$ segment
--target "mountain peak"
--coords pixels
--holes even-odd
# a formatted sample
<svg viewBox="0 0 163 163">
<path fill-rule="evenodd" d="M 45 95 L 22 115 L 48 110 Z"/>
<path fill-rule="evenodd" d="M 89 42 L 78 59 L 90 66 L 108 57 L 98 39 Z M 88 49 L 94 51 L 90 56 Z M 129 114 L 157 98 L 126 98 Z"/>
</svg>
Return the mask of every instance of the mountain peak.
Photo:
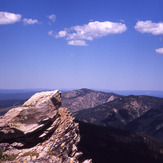
<svg viewBox="0 0 163 163">
<path fill-rule="evenodd" d="M 82 88 L 78 90 L 83 91 L 96 91 L 91 89 L 86 88 Z"/>
<path fill-rule="evenodd" d="M 111 101 L 120 97 L 121 96 L 111 93 L 109 93 L 98 91 L 93 90 L 85 88 L 81 88 L 83 89 L 76 90 L 65 92 L 62 95 L 63 100 L 62 101 L 62 105 L 67 107 L 71 112 L 74 112 L 85 109 L 97 106 L 98 105 Z"/>
</svg>

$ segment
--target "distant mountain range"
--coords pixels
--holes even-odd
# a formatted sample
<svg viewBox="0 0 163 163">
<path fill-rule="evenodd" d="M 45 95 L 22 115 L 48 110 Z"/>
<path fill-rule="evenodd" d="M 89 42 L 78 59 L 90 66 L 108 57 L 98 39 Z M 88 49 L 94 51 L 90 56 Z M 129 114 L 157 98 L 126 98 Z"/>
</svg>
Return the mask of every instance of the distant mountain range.
<svg viewBox="0 0 163 163">
<path fill-rule="evenodd" d="M 163 98 L 154 97 L 150 96 L 136 96 L 132 95 L 128 96 L 124 96 L 113 93 L 109 93 L 105 92 L 92 90 L 84 88 L 82 89 L 64 92 L 64 90 L 62 94 L 62 106 L 68 108 L 72 112 L 76 119 L 84 122 L 98 125 L 103 126 L 112 127 L 134 131 L 146 134 L 152 136 L 156 138 L 163 139 Z M 0 115 L 2 115 L 6 112 L 12 107 L 20 105 L 27 99 L 36 92 L 20 92 L 18 93 L 9 93 L 9 95 L 4 93 L 0 93 Z M 8 97 L 8 100 L 4 100 L 4 99 Z M 2 95 L 4 97 L 1 99 Z"/>
<path fill-rule="evenodd" d="M 84 88 L 84 89 L 75 90 L 62 93 L 62 106 L 65 107 L 66 107 L 72 112 L 80 111 L 81 110 L 91 108 L 107 102 L 112 101 L 120 97 L 121 96 L 113 93 L 109 93 L 98 91 L 96 91 Z"/>
<path fill-rule="evenodd" d="M 125 96 L 134 95 L 140 95 L 153 96 L 163 98 L 163 91 L 155 90 L 104 90 L 106 89 L 100 91 L 109 92 L 113 92 L 117 94 Z"/>
<path fill-rule="evenodd" d="M 48 90 L 50 89 L 17 89 L 13 90 L 7 89 L 0 89 L 0 100 L 23 99 L 27 99 L 31 97 L 34 93 Z M 124 96 L 133 95 L 143 95 L 159 97 L 163 98 L 163 91 L 159 91 L 145 90 L 125 90 L 121 91 L 123 90 L 117 91 L 119 90 L 114 90 L 98 89 L 100 90 L 96 89 L 94 90 L 97 92 L 109 93 L 112 92 L 112 93 Z M 74 91 L 71 89 L 63 89 L 59 90 L 63 93 L 64 92 L 69 92 Z M 55 89 L 51 89 L 49 90 L 53 90 Z"/>
<path fill-rule="evenodd" d="M 130 130 L 140 132 L 163 140 L 163 98 L 154 97 L 150 96 L 136 96 L 132 95 L 128 96 L 122 96 L 112 93 L 107 93 L 86 89 L 79 89 L 81 90 L 76 90 L 68 92 L 63 93 L 63 106 L 67 107 L 73 114 L 77 120 L 82 121 L 88 123 L 104 126 Z"/>
<path fill-rule="evenodd" d="M 143 114 L 152 109 L 156 109 L 159 107 L 163 106 L 163 99 L 161 98 L 154 97 L 148 96 L 124 96 L 112 101 L 105 103 L 101 105 L 84 110 L 74 113 L 74 116 L 79 120 L 86 121 L 84 122 L 92 123 L 105 126 L 110 126 L 115 127 L 122 128 L 130 122 L 142 116 Z"/>
</svg>

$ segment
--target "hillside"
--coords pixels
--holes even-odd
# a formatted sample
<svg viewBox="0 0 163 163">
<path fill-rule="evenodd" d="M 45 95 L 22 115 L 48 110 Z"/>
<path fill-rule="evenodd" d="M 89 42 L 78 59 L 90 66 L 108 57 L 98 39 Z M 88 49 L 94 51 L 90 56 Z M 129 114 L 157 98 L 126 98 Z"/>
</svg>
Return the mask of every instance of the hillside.
<svg viewBox="0 0 163 163">
<path fill-rule="evenodd" d="M 111 126 L 119 128 L 122 128 L 130 122 L 140 117 L 145 113 L 150 110 L 161 106 L 163 105 L 163 99 L 161 98 L 154 97 L 148 96 L 128 96 L 124 97 L 121 97 L 115 100 L 108 103 L 103 104 L 90 109 L 82 110 L 73 114 L 78 120 L 90 123 L 106 126 Z"/>
<path fill-rule="evenodd" d="M 80 162 L 81 161 L 85 159 L 92 158 L 92 162 L 95 163 L 162 163 L 163 161 L 163 142 L 154 139 L 143 135 L 132 132 L 122 130 L 118 129 L 105 127 L 101 126 L 97 126 L 90 124 L 79 122 L 79 127 L 81 138 L 81 140 L 78 145 L 79 150 L 83 152 L 83 156 L 80 158 Z"/>
<path fill-rule="evenodd" d="M 146 134 L 157 138 L 163 140 L 163 105 L 161 106 L 150 110 L 140 117 L 131 122 L 125 126 L 126 129 L 142 133 L 144 133 Z"/>
<path fill-rule="evenodd" d="M 121 96 L 113 93 L 108 93 L 97 91 L 96 91 L 89 89 L 84 88 L 82 89 L 72 91 L 64 92 L 62 95 L 62 106 L 65 107 L 66 107 L 72 112 L 80 111 L 81 110 L 91 108 L 107 102 L 109 102 L 116 99 L 120 97 Z"/>
</svg>

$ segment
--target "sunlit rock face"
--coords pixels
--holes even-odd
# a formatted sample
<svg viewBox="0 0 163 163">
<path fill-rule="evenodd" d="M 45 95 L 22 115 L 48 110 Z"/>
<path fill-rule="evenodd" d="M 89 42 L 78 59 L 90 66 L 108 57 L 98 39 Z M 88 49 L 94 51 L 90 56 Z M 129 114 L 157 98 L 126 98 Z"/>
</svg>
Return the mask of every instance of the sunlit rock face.
<svg viewBox="0 0 163 163">
<path fill-rule="evenodd" d="M 9 111 L 2 117 L 0 117 L 0 143 L 1 157 L 0 155 L 2 161 L 16 162 L 20 161 L 35 162 L 67 162 L 65 163 L 74 162 L 78 162 L 78 158 L 81 154 L 79 151 L 78 153 L 76 145 L 80 140 L 79 128 L 78 124 L 74 122 L 70 112 L 65 108 L 61 108 L 61 93 L 57 90 L 54 91 L 50 91 L 38 93 L 34 95 L 20 107 L 14 108 Z"/>
</svg>

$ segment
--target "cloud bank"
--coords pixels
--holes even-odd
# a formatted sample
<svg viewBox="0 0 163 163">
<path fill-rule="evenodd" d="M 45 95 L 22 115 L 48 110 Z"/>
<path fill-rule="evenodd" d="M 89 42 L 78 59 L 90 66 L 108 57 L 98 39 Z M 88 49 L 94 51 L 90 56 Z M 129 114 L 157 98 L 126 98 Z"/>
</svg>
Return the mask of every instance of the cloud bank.
<svg viewBox="0 0 163 163">
<path fill-rule="evenodd" d="M 87 40 L 92 41 L 96 38 L 98 38 L 106 36 L 110 34 L 120 34 L 126 31 L 127 29 L 126 25 L 122 23 L 117 23 L 108 21 L 102 22 L 96 21 L 94 22 L 90 22 L 87 24 L 80 26 L 79 25 L 72 27 L 68 29 L 67 28 L 59 32 L 58 33 L 55 37 L 58 38 L 66 38 L 64 39 L 68 40 L 68 45 L 84 46 L 88 45 L 86 43 Z"/>
<path fill-rule="evenodd" d="M 20 14 L 16 14 L 7 12 L 0 12 L 0 25 L 8 24 L 12 24 L 20 21 L 22 16 Z"/>
<path fill-rule="evenodd" d="M 25 25 L 37 24 L 38 22 L 38 20 L 36 19 L 28 19 L 24 18 L 23 21 Z"/>
<path fill-rule="evenodd" d="M 154 35 L 159 35 L 163 34 L 163 24 L 162 22 L 158 23 L 153 23 L 152 21 L 148 20 L 146 21 L 138 21 L 135 26 L 135 29 L 140 32 L 143 33 L 150 33 Z"/>
<path fill-rule="evenodd" d="M 159 48 L 155 50 L 157 52 L 155 53 L 163 54 L 163 48 Z"/>
</svg>

